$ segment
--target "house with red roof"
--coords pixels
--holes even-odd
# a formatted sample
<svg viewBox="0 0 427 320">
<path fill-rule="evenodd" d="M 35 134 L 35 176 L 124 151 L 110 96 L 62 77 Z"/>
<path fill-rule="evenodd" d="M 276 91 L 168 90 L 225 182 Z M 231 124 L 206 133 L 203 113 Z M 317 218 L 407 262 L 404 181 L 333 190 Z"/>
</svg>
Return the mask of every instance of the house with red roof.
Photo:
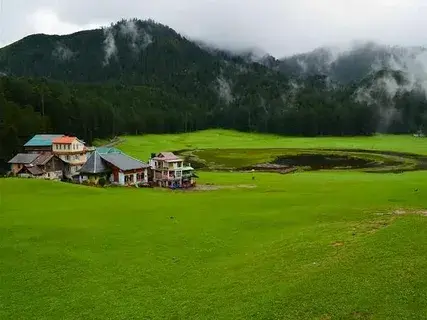
<svg viewBox="0 0 427 320">
<path fill-rule="evenodd" d="M 76 137 L 72 137 L 61 134 L 36 134 L 24 144 L 25 153 L 19 153 L 8 162 L 11 166 L 11 173 L 15 175 L 26 176 L 51 179 L 72 178 L 78 175 L 78 171 L 87 159 L 86 153 L 88 152 L 84 142 Z"/>
<path fill-rule="evenodd" d="M 74 136 L 62 136 L 56 138 L 52 140 L 52 152 L 64 162 L 64 176 L 70 179 L 79 175 L 78 170 L 86 163 L 87 159 L 87 153 L 88 151 L 83 141 Z"/>
</svg>

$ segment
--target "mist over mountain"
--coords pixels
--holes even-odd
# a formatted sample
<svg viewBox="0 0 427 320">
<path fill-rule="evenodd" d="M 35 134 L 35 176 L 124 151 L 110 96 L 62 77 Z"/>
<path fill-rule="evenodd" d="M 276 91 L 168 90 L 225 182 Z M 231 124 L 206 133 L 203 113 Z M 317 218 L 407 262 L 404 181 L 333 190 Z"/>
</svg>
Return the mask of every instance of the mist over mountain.
<svg viewBox="0 0 427 320">
<path fill-rule="evenodd" d="M 18 150 L 24 139 L 36 132 L 65 132 L 78 135 L 89 142 L 96 138 L 103 138 L 125 133 L 144 133 L 182 132 L 217 127 L 291 135 L 369 135 L 377 132 L 398 133 L 410 133 L 427 128 L 427 103 L 426 50 L 421 47 L 410 48 L 385 46 L 372 43 L 358 44 L 344 50 L 320 48 L 308 53 L 278 59 L 256 48 L 236 51 L 220 48 L 184 37 L 169 27 L 151 20 L 145 21 L 135 19 L 120 21 L 107 27 L 62 36 L 39 34 L 28 36 L 0 50 L 0 104 L 4 120 L 0 124 L 0 138 L 11 143 L 1 151 L 0 158 L 4 160 Z"/>
</svg>

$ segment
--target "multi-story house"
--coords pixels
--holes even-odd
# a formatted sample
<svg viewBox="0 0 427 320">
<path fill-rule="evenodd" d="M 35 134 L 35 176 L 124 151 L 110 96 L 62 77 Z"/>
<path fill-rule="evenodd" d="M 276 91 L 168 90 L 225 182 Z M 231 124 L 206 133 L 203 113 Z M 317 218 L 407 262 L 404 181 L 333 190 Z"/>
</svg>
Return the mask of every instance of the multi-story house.
<svg viewBox="0 0 427 320">
<path fill-rule="evenodd" d="M 52 144 L 52 152 L 62 160 L 65 164 L 64 169 L 64 176 L 68 178 L 72 178 L 77 175 L 80 168 L 86 163 L 87 159 L 87 149 L 84 142 L 80 140 L 76 137 L 68 136 L 62 136 L 57 138 L 53 139 Z"/>
<path fill-rule="evenodd" d="M 162 152 L 158 154 L 152 154 L 149 164 L 151 169 L 152 176 L 151 177 L 152 181 L 157 185 L 161 187 L 189 187 L 195 185 L 195 179 L 194 170 L 189 164 L 184 166 L 184 160 L 171 152 Z"/>
</svg>

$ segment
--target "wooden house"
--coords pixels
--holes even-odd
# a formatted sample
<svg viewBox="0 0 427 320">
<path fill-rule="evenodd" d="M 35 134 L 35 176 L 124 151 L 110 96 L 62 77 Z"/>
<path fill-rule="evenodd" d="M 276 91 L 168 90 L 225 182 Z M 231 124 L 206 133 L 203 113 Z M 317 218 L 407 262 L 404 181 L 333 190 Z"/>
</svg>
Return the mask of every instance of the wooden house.
<svg viewBox="0 0 427 320">
<path fill-rule="evenodd" d="M 18 154 L 8 162 L 11 164 L 11 172 L 15 175 L 23 177 L 31 177 L 49 179 L 61 179 L 63 175 L 64 163 L 56 156 L 51 152 L 45 152 L 41 153 L 22 153 Z"/>
<path fill-rule="evenodd" d="M 90 156 L 85 164 L 79 171 L 80 178 L 80 182 L 89 181 L 93 183 L 97 183 L 102 176 L 110 183 L 120 185 L 143 185 L 148 184 L 148 165 L 123 153 L 114 152 L 110 153 L 100 153 L 95 150 Z"/>
<path fill-rule="evenodd" d="M 161 187 L 175 187 L 179 188 L 184 187 L 192 187 L 195 183 L 195 177 L 194 170 L 189 164 L 187 165 L 184 164 L 184 160 L 171 152 L 162 152 L 157 154 L 153 154 L 149 162 L 152 173 L 152 181 L 157 185 Z"/>
</svg>

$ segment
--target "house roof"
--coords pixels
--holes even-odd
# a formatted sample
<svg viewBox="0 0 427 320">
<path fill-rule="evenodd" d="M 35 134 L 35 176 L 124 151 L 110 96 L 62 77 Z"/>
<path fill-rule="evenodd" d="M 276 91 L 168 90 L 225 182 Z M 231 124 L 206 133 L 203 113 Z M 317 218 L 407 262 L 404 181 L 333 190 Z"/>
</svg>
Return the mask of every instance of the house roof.
<svg viewBox="0 0 427 320">
<path fill-rule="evenodd" d="M 31 163 L 34 165 L 44 165 L 54 157 L 54 155 L 52 153 L 48 152 L 46 153 L 39 154 L 39 156 Z"/>
<path fill-rule="evenodd" d="M 27 164 L 31 163 L 35 160 L 41 155 L 39 154 L 20 153 L 19 153 L 8 162 L 8 163 L 13 164 Z"/>
<path fill-rule="evenodd" d="M 87 160 L 86 162 L 79 171 L 81 173 L 90 173 L 94 174 L 99 173 L 103 173 L 109 171 L 109 169 L 102 158 L 101 157 L 99 152 L 95 151 L 91 155 Z"/>
<path fill-rule="evenodd" d="M 182 160 L 182 159 L 174 154 L 175 153 L 169 152 L 162 152 L 158 154 L 157 155 L 157 156 L 153 158 L 154 160 L 171 161 L 178 161 Z"/>
<path fill-rule="evenodd" d="M 36 175 L 40 175 L 45 173 L 44 170 L 43 170 L 37 166 L 31 165 L 32 164 L 24 166 L 26 167 L 26 168 L 31 174 Z"/>
<path fill-rule="evenodd" d="M 116 148 L 112 147 L 99 147 L 95 149 L 97 150 L 96 151 L 101 154 L 114 153 L 123 153 L 122 151 Z"/>
<path fill-rule="evenodd" d="M 119 153 L 109 153 L 107 154 L 100 154 L 101 158 L 108 162 L 109 163 L 123 171 L 131 170 L 136 169 L 149 168 L 148 164 L 133 158 L 125 154 Z"/>
<path fill-rule="evenodd" d="M 78 137 L 72 136 L 61 136 L 63 137 L 58 137 L 53 140 L 53 143 L 58 144 L 70 144 L 77 140 L 82 143 L 85 143 L 77 138 Z"/>
<path fill-rule="evenodd" d="M 28 142 L 24 144 L 24 147 L 35 146 L 50 146 L 52 145 L 52 141 L 55 139 L 64 136 L 61 134 L 36 134 L 38 135 L 34 135 Z"/>
</svg>

